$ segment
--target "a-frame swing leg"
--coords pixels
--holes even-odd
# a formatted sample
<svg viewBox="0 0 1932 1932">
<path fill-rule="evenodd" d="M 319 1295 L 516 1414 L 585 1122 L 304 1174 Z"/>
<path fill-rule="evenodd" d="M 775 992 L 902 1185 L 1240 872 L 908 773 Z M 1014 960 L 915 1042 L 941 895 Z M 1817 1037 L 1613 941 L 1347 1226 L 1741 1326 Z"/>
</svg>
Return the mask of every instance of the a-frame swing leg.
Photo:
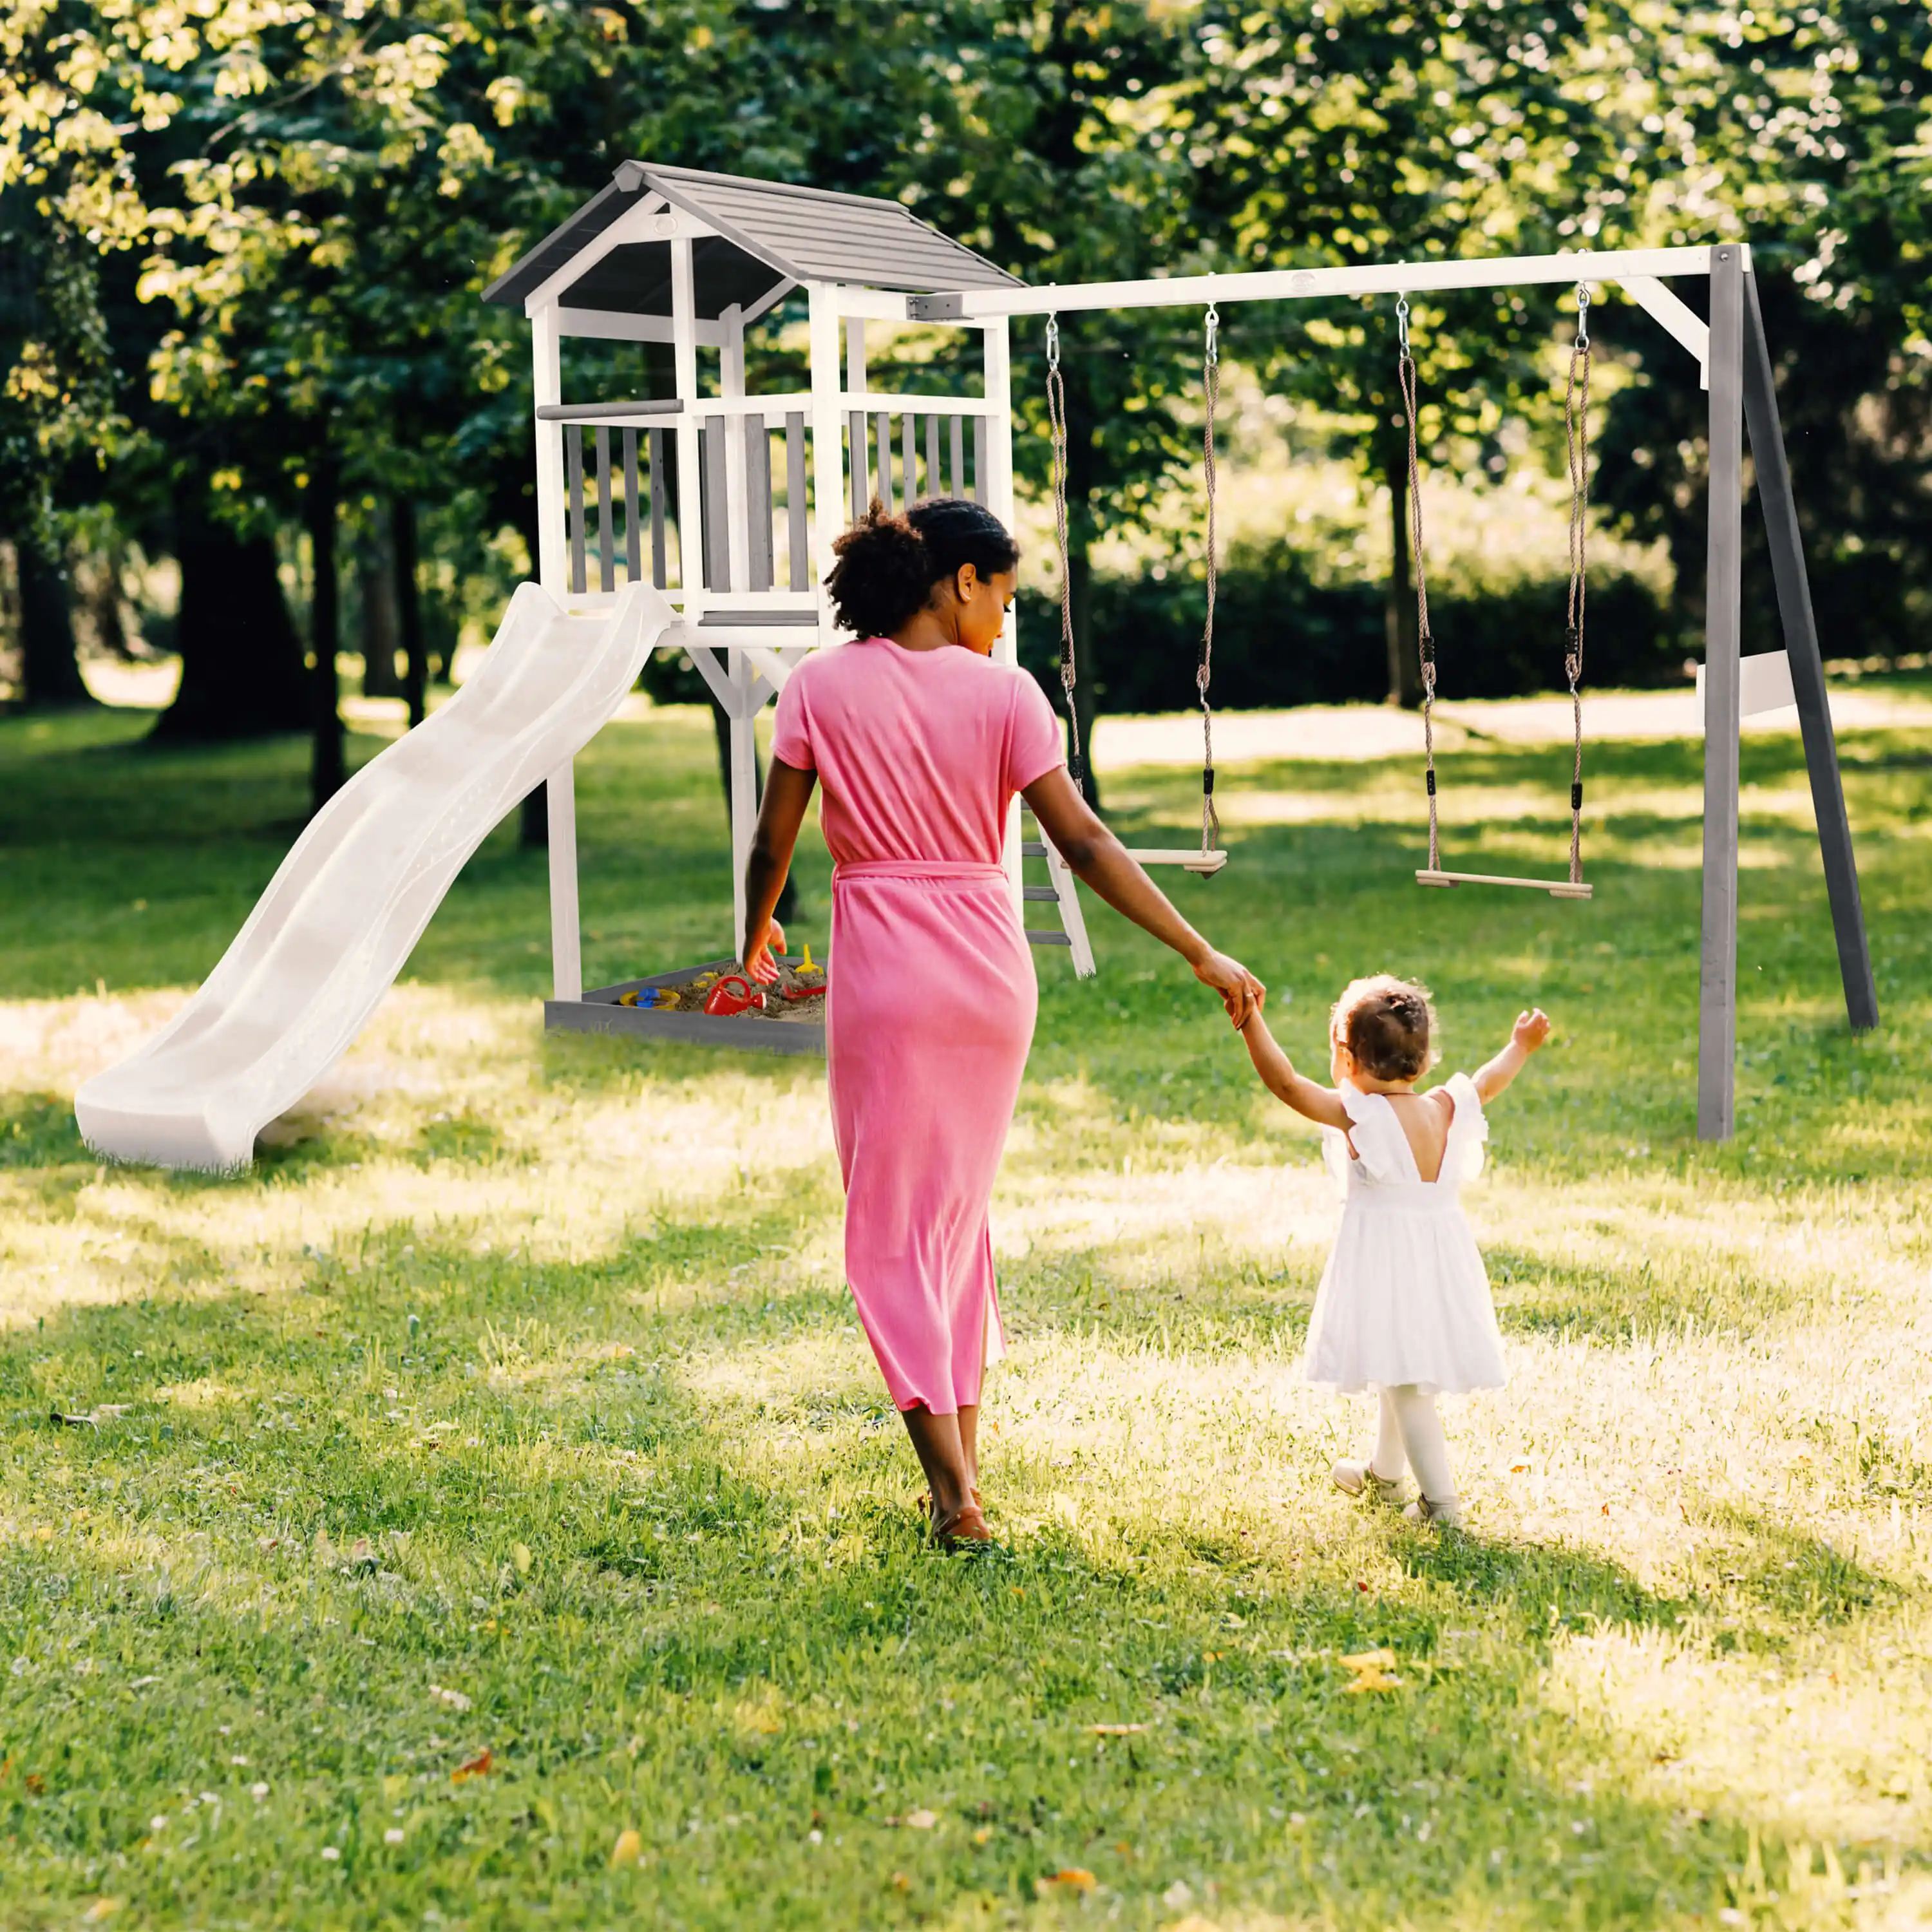
<svg viewBox="0 0 1932 1932">
<path fill-rule="evenodd" d="M 1709 404 L 1705 730 L 1698 1074 L 1697 1133 L 1700 1141 L 1727 1140 L 1734 1130 L 1740 730 L 1742 387 L 1744 280 L 1738 246 L 1714 246 L 1710 274 Z"/>
<path fill-rule="evenodd" d="M 1849 1020 L 1854 1030 L 1868 1030 L 1878 1023 L 1877 1004 L 1857 871 L 1826 687 L 1822 659 L 1755 277 L 1744 276 L 1744 405 L 1760 501 L 1763 511 L 1782 629 L 1798 708 Z"/>
</svg>

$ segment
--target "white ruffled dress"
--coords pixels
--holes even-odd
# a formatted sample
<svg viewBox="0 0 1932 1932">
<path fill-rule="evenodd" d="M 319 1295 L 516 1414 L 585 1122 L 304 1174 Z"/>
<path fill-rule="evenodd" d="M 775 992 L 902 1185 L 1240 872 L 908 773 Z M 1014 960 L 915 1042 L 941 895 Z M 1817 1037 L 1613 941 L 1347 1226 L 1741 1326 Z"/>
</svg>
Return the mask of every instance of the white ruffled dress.
<svg viewBox="0 0 1932 1932">
<path fill-rule="evenodd" d="M 1480 1172 L 1488 1127 L 1473 1080 L 1458 1072 L 1446 1084 L 1455 1104 L 1438 1180 L 1424 1183 L 1396 1112 L 1387 1097 L 1341 1083 L 1339 1093 L 1352 1124 L 1349 1133 L 1324 1129 L 1324 1159 L 1345 1192 L 1342 1221 L 1316 1296 L 1305 1357 L 1308 1379 L 1346 1392 L 1413 1384 L 1429 1392 L 1459 1393 L 1503 1386 L 1506 1378 L 1499 1332 L 1484 1264 L 1459 1200 L 1460 1186 Z"/>
</svg>

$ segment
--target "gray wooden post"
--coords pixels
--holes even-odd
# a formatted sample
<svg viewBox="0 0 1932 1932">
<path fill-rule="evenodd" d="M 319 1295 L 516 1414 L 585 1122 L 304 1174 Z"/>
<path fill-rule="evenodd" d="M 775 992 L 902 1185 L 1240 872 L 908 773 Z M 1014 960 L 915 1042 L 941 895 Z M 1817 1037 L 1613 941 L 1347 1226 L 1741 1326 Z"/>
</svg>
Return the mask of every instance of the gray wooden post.
<svg viewBox="0 0 1932 1932">
<path fill-rule="evenodd" d="M 1706 647 L 1697 1128 L 1701 1141 L 1726 1140 L 1734 1132 L 1740 727 L 1742 382 L 1744 278 L 1740 247 L 1734 243 L 1713 247 L 1710 278 L 1709 401 Z"/>
<path fill-rule="evenodd" d="M 1744 277 L 1744 404 L 1760 502 L 1763 512 L 1784 638 L 1799 716 L 1848 1015 L 1854 1030 L 1869 1030 L 1878 1024 L 1878 1010 L 1856 867 L 1824 679 L 1823 668 L 1755 276 Z"/>
</svg>

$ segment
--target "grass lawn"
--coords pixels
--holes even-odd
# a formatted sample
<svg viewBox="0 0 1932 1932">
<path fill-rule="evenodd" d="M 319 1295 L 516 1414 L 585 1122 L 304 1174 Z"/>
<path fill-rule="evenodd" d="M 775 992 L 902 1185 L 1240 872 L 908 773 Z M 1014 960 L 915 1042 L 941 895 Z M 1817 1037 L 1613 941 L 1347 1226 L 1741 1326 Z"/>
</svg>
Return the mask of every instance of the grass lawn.
<svg viewBox="0 0 1932 1932">
<path fill-rule="evenodd" d="M 1716 1149 L 1693 1139 L 1700 758 L 1692 745 L 1612 743 L 1592 754 L 1590 904 L 1418 891 L 1419 776 L 1408 763 L 1298 763 L 1224 773 L 1234 866 L 1176 896 L 1271 982 L 1278 1033 L 1311 1060 L 1342 981 L 1387 966 L 1433 985 L 1453 1065 L 1474 1065 L 1534 999 L 1560 1033 L 1495 1113 L 1490 1174 L 1469 1198 L 1496 1284 L 1514 1378 L 1504 1394 L 1445 1405 L 1472 1533 L 1420 1534 L 1334 1493 L 1327 1464 L 1360 1439 L 1366 1411 L 1304 1387 L 1296 1358 L 1335 1210 L 1311 1136 L 1262 1094 L 1214 1005 L 1165 955 L 1096 907 L 1096 982 L 1043 955 L 1041 1025 L 994 1213 L 1014 1354 L 989 1388 L 986 1483 L 998 1550 L 948 1560 L 921 1546 L 914 1466 L 841 1284 L 838 1186 L 817 1066 L 540 1034 L 548 931 L 543 866 L 500 829 L 470 866 L 368 1034 L 240 1181 L 99 1168 L 75 1136 L 74 1083 L 137 1042 L 213 964 L 288 844 L 302 806 L 302 748 L 147 752 L 128 714 L 0 728 L 0 1926 L 189 1928 L 826 1927 L 1906 1926 L 1932 1921 L 1932 1420 L 1926 1045 L 1932 1009 L 1932 731 L 1853 733 L 1844 745 L 1885 1025 L 1848 1035 L 1796 734 L 1753 734 L 1744 747 L 1738 1136 Z M 663 968 L 718 951 L 730 898 L 710 725 L 670 712 L 607 730 L 580 768 L 587 980 Z M 1567 750 L 1460 750 L 1444 774 L 1451 863 L 1510 872 L 1560 863 Z M 1143 768 L 1112 778 L 1122 828 L 1186 836 L 1187 775 Z M 814 847 L 795 934 L 824 941 L 827 864 Z M 1387 1688 L 1362 1690 L 1342 1658 L 1385 1648 Z"/>
</svg>

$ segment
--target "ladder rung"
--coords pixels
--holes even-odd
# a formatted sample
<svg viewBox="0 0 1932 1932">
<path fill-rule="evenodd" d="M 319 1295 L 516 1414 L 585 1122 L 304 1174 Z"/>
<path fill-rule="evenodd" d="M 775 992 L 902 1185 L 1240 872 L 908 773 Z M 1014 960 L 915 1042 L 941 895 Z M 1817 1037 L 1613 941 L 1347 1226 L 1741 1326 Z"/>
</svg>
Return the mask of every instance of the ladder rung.
<svg viewBox="0 0 1932 1932">
<path fill-rule="evenodd" d="M 1030 944 L 1038 946 L 1064 946 L 1070 947 L 1072 943 L 1070 935 L 1064 931 L 1051 929 L 1027 928 L 1025 935 Z"/>
<path fill-rule="evenodd" d="M 1425 886 L 1450 890 L 1463 884 L 1491 886 L 1544 891 L 1556 898 L 1588 899 L 1593 896 L 1593 889 L 1588 884 L 1574 884 L 1568 880 L 1552 881 L 1501 875 L 1468 874 L 1419 868 L 1414 874 L 1418 882 Z"/>
<path fill-rule="evenodd" d="M 1022 896 L 1024 900 L 1047 902 L 1058 902 L 1059 894 L 1053 886 L 1028 886 L 1022 887 Z"/>
<path fill-rule="evenodd" d="M 1022 842 L 1021 850 L 1022 857 L 1040 858 L 1046 856 L 1048 848 L 1044 842 L 1036 841 Z"/>
</svg>

